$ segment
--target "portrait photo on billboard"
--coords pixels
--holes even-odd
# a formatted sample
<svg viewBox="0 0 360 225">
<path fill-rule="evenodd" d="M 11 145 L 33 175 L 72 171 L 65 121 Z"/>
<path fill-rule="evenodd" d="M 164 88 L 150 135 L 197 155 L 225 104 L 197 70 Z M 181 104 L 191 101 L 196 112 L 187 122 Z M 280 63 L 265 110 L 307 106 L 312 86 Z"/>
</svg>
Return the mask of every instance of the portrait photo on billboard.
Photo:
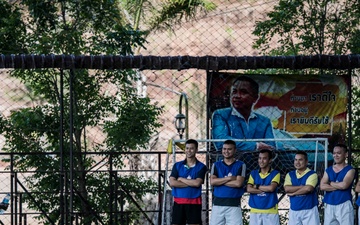
<svg viewBox="0 0 360 225">
<path fill-rule="evenodd" d="M 306 141 L 301 141 L 301 138 L 327 138 L 329 150 L 333 144 L 344 143 L 346 131 L 346 117 L 347 113 L 349 77 L 336 75 L 293 75 L 289 74 L 279 75 L 246 74 L 234 73 L 209 72 L 207 79 L 208 113 L 210 124 L 210 134 L 212 139 L 297 139 L 293 141 L 281 141 L 237 142 L 237 151 L 252 151 L 262 148 L 269 148 L 280 151 L 295 151 L 300 150 L 311 151 L 316 149 L 325 150 L 323 143 Z M 222 142 L 214 142 L 214 146 L 217 151 L 221 151 Z"/>
</svg>

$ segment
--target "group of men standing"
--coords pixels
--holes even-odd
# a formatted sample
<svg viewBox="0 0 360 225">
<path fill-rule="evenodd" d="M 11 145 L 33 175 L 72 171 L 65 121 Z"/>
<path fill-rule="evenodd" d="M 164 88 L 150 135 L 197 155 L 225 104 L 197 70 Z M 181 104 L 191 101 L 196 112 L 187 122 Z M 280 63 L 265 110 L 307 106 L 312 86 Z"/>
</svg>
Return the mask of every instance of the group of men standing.
<svg viewBox="0 0 360 225">
<path fill-rule="evenodd" d="M 249 192 L 250 219 L 250 225 L 280 225 L 278 210 L 278 188 L 280 184 L 280 172 L 271 168 L 274 150 L 285 150 L 281 143 L 274 142 L 274 133 L 271 120 L 265 116 L 254 111 L 253 107 L 260 98 L 259 89 L 259 84 L 249 76 L 239 76 L 231 83 L 230 94 L 230 107 L 216 110 L 212 117 L 212 139 L 228 140 L 224 142 L 214 142 L 215 148 L 222 153 L 221 160 L 215 162 L 212 166 L 210 176 L 210 182 L 213 192 L 213 203 L 210 221 L 210 225 L 242 225 L 243 221 L 240 203 L 244 192 Z M 318 197 L 317 192 L 318 188 L 325 192 L 323 200 L 324 204 L 324 225 L 354 225 L 354 210 L 351 191 L 355 175 L 355 169 L 347 164 L 348 149 L 345 145 L 339 144 L 333 148 L 334 165 L 327 168 L 320 182 L 316 172 L 308 168 L 308 158 L 306 152 L 300 151 L 295 154 L 294 163 L 295 170 L 285 174 L 284 189 L 290 200 L 289 225 L 313 225 L 320 224 L 318 208 Z M 196 159 L 198 144 L 196 140 L 189 139 L 186 143 L 186 159 L 175 164 L 170 175 L 170 184 L 174 198 L 173 217 L 172 224 L 202 224 L 201 217 L 201 185 L 204 181 L 208 168 L 202 163 Z M 246 174 L 246 163 L 236 159 L 235 155 L 236 151 L 258 151 L 258 169 L 252 170 L 250 174 Z M 253 142 L 249 141 L 241 141 L 233 142 L 237 139 L 265 139 L 266 141 Z M 358 182 L 355 188 L 355 192 L 360 192 L 360 183 Z M 360 205 L 359 197 L 356 204 Z"/>
<path fill-rule="evenodd" d="M 240 204 L 244 191 L 249 193 L 250 218 L 249 225 L 280 225 L 278 210 L 278 188 L 280 184 L 280 172 L 272 168 L 273 151 L 269 149 L 262 149 L 258 151 L 258 169 L 253 170 L 247 177 L 246 170 L 246 163 L 235 158 L 236 151 L 236 143 L 232 140 L 228 140 L 223 143 L 222 151 L 223 159 L 212 164 L 210 175 L 210 181 L 213 191 L 213 198 L 210 225 L 243 225 L 242 210 Z M 348 152 L 346 145 L 338 144 L 333 148 L 334 165 L 326 169 L 320 183 L 316 172 L 308 168 L 308 162 L 307 153 L 303 151 L 296 152 L 294 160 L 295 170 L 288 172 L 285 177 L 284 189 L 290 200 L 289 225 L 305 225 L 320 224 L 317 189 L 320 185 L 320 190 L 325 191 L 323 200 L 324 204 L 324 225 L 349 225 L 354 224 L 354 210 L 351 191 L 355 175 L 355 169 L 346 163 Z M 172 224 L 202 224 L 201 215 L 202 210 L 201 195 L 202 187 L 208 168 L 195 157 L 199 145 L 196 140 L 188 139 L 185 146 L 186 159 L 174 164 L 169 180 L 174 199 Z M 360 182 L 355 187 L 355 192 L 360 192 Z M 360 205 L 360 199 L 356 203 Z"/>
</svg>

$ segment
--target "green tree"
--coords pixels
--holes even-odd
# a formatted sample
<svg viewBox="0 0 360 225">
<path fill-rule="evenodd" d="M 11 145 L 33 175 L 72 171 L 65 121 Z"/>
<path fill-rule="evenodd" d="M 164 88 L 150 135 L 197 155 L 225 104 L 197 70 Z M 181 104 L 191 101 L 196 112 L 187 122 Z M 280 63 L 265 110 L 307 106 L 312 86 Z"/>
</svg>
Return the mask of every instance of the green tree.
<svg viewBox="0 0 360 225">
<path fill-rule="evenodd" d="M 90 151 L 104 153 L 105 171 L 109 170 L 109 157 L 106 153 L 113 153 L 112 161 L 114 169 L 123 168 L 124 157 L 115 154 L 145 147 L 151 136 L 160 125 L 156 120 L 162 109 L 151 103 L 149 99 L 137 96 L 133 84 L 138 79 L 134 70 L 67 70 L 53 68 L 49 69 L 15 70 L 10 74 L 25 83 L 32 94 L 42 98 L 45 103 L 15 111 L 8 117 L 1 117 L 0 123 L 1 131 L 6 138 L 5 151 L 24 153 L 14 158 L 14 170 L 19 171 L 35 171 L 25 178 L 26 187 L 32 195 L 26 196 L 25 200 L 30 208 L 47 212 L 47 219 L 44 214 L 37 217 L 45 223 L 62 222 L 61 193 L 63 189 L 59 171 L 61 163 L 65 164 L 65 185 L 75 194 L 69 211 L 78 212 L 81 224 L 97 223 L 110 224 L 109 218 L 110 190 L 110 173 L 89 173 L 92 167 L 98 166 L 99 159 L 93 156 L 83 154 Z M 118 8 L 118 2 L 107 0 L 69 0 L 65 1 L 43 0 L 23 0 L 11 5 L 4 0 L 0 0 L 0 9 L 5 12 L 0 15 L 1 33 L 4 37 L 12 32 L 16 23 L 16 36 L 12 37 L 15 42 L 7 46 L 0 45 L 2 53 L 60 54 L 89 55 L 112 54 L 130 55 L 134 47 L 142 46 L 144 33 L 134 29 L 124 23 Z M 128 203 L 131 209 L 133 198 L 138 201 L 147 193 L 152 193 L 156 189 L 153 182 L 142 177 L 130 176 L 119 176 L 115 181 L 122 187 L 123 195 L 122 204 Z M 60 113 L 63 109 L 64 114 L 63 145 L 63 157 L 61 157 L 60 144 L 61 124 Z M 93 138 L 89 133 L 99 126 L 105 138 Z M 135 213 L 128 216 L 131 221 L 139 216 Z M 73 168 L 74 173 L 70 173 L 69 168 Z M 48 155 L 33 153 L 49 153 Z M 74 120 L 69 120 L 71 114 Z"/>
<path fill-rule="evenodd" d="M 205 13 L 209 11 L 214 10 L 216 7 L 215 3 L 205 0 L 167 0 L 157 5 L 154 4 L 157 2 L 146 0 L 122 0 L 120 5 L 128 22 L 132 25 L 135 30 L 140 28 L 147 31 L 147 33 L 153 32 L 159 30 L 169 29 L 171 30 L 175 25 L 180 23 L 183 19 L 190 20 L 194 18 L 201 12 Z"/>
<path fill-rule="evenodd" d="M 356 37 L 359 37 L 360 11 L 360 2 L 357 0 L 346 0 L 341 2 L 330 0 L 280 0 L 278 5 L 276 5 L 272 11 L 267 14 L 268 19 L 257 22 L 253 33 L 257 36 L 254 47 L 260 49 L 264 54 L 281 55 L 295 55 L 334 54 L 348 54 L 350 49 L 354 49 L 354 44 L 358 42 Z M 271 46 L 272 41 L 276 41 L 279 45 L 275 47 Z"/>
<path fill-rule="evenodd" d="M 21 19 L 21 14 L 18 8 L 14 8 L 5 1 L 0 1 L 0 16 L 1 14 L 0 23 L 0 53 L 3 54 L 21 53 L 25 53 L 24 45 L 22 37 L 25 31 L 25 27 Z M 10 28 L 12 29 L 7 29 Z"/>
<path fill-rule="evenodd" d="M 360 37 L 360 1 L 356 0 L 335 1 L 331 0 L 280 0 L 278 4 L 268 14 L 266 20 L 257 22 L 254 32 L 257 38 L 254 44 L 254 48 L 260 49 L 263 54 L 278 55 L 304 55 L 327 54 L 331 55 L 342 54 L 360 54 L 360 47 L 359 43 Z M 353 149 L 360 149 L 360 132 L 359 128 L 360 122 L 358 103 L 360 98 L 359 86 L 359 82 L 353 82 L 352 91 L 352 142 L 351 144 Z M 318 70 L 312 69 L 311 73 L 318 73 L 347 74 L 349 71 L 334 71 Z M 359 70 L 353 70 L 353 77 L 358 76 Z M 273 42 L 280 43 L 276 46 L 272 45 Z M 297 73 L 300 71 L 291 71 L 291 73 Z M 301 73 L 306 73 L 306 71 L 301 71 Z"/>
<path fill-rule="evenodd" d="M 351 128 L 352 136 L 352 150 L 356 150 L 358 152 L 355 154 L 353 154 L 352 163 L 354 166 L 359 167 L 360 165 L 360 153 L 359 155 L 360 147 L 360 107 L 359 109 L 360 103 L 360 91 L 359 84 L 360 86 L 359 77 L 358 75 L 357 77 L 353 79 L 352 94 L 352 112 L 351 117 L 352 115 L 352 130 Z"/>
</svg>

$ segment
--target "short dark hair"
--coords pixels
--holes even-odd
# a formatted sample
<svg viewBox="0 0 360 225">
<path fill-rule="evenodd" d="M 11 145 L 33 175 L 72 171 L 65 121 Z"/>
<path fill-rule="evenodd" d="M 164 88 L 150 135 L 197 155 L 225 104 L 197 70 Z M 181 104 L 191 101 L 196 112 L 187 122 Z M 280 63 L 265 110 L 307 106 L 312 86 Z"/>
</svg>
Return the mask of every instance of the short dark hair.
<svg viewBox="0 0 360 225">
<path fill-rule="evenodd" d="M 223 143 L 225 144 L 229 144 L 234 145 L 235 149 L 236 147 L 236 142 L 232 140 L 227 140 Z"/>
<path fill-rule="evenodd" d="M 303 155 L 307 161 L 308 159 L 308 154 L 304 151 L 300 151 L 300 150 L 296 152 L 295 155 L 300 154 L 298 155 Z"/>
<path fill-rule="evenodd" d="M 248 76 L 239 76 L 235 78 L 232 83 L 232 86 L 236 85 L 234 84 L 240 81 L 246 81 L 250 83 L 251 88 L 255 94 L 256 95 L 260 94 L 259 93 L 259 84 L 253 79 Z"/>
<path fill-rule="evenodd" d="M 185 146 L 187 144 L 194 144 L 196 149 L 198 149 L 198 142 L 194 139 L 189 139 L 185 142 Z"/>
<path fill-rule="evenodd" d="M 258 152 L 261 153 L 268 153 L 269 159 L 272 159 L 273 157 L 273 151 L 268 149 L 262 149 Z"/>
<path fill-rule="evenodd" d="M 343 148 L 345 151 L 346 152 L 348 152 L 348 149 L 346 145 L 344 144 L 339 143 L 335 145 L 334 148 L 337 147 Z"/>
</svg>

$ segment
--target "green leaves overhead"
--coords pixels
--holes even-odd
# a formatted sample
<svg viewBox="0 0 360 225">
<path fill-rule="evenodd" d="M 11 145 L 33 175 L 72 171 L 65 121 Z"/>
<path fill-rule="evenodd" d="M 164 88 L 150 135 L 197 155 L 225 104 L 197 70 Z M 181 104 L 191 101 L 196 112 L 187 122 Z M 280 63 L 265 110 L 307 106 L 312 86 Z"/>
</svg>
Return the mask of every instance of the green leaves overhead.
<svg viewBox="0 0 360 225">
<path fill-rule="evenodd" d="M 154 14 L 150 21 L 149 26 L 149 30 L 159 30 L 168 29 L 172 30 L 173 26 L 183 21 L 183 19 L 186 20 L 193 18 L 202 11 L 205 12 L 213 10 L 216 8 L 216 5 L 212 2 L 204 0 L 169 0 L 163 4 L 161 10 Z"/>
<path fill-rule="evenodd" d="M 10 116 L 0 118 L 0 129 L 6 140 L 3 150 L 10 152 L 17 152 L 13 166 L 15 171 L 26 171 L 31 169 L 33 173 L 27 176 L 25 181 L 34 198 L 41 203 L 37 204 L 30 198 L 24 198 L 28 206 L 36 210 L 44 210 L 53 221 L 59 222 L 61 207 L 59 194 L 60 186 L 60 164 L 63 166 L 68 181 L 71 167 L 73 188 L 75 193 L 73 205 L 75 211 L 82 215 L 80 224 L 92 224 L 99 219 L 94 217 L 94 212 L 98 212 L 104 222 L 111 217 L 107 213 L 111 200 L 108 194 L 99 193 L 96 188 L 103 188 L 106 193 L 111 189 L 109 185 L 110 175 L 106 167 L 106 173 L 91 173 L 100 159 L 83 153 L 90 152 L 104 152 L 124 152 L 145 147 L 160 125 L 156 119 L 162 111 L 148 99 L 138 96 L 134 85 L 139 76 L 135 70 L 88 70 L 80 69 L 68 70 L 53 68 L 50 69 L 14 70 L 10 74 L 21 81 L 28 93 L 16 97 L 24 102 L 24 107 L 12 111 Z M 0 0 L 0 38 L 5 41 L 0 43 L 1 54 L 18 53 L 41 54 L 106 55 L 132 55 L 134 47 L 143 47 L 145 32 L 133 29 L 130 25 L 125 24 L 119 9 L 118 1 L 106 0 L 28 0 L 18 1 L 12 5 L 6 1 Z M 128 189 L 137 190 L 127 192 L 139 199 L 147 193 L 152 193 L 155 187 L 151 179 L 145 181 L 143 177 L 129 176 L 117 179 Z M 124 167 L 120 153 L 113 163 L 114 168 Z M 130 195 L 124 200 L 131 208 Z M 61 125 L 60 111 L 63 107 L 63 121 Z M 84 204 L 84 198 L 90 205 Z M 43 214 L 38 219 L 45 218 Z"/>
<path fill-rule="evenodd" d="M 24 40 L 23 39 L 25 35 L 25 25 L 21 18 L 20 10 L 18 7 L 9 5 L 6 1 L 0 0 L 0 54 L 26 53 Z"/>
<path fill-rule="evenodd" d="M 272 11 L 267 14 L 268 19 L 257 22 L 253 33 L 258 37 L 254 43 L 254 47 L 259 49 L 265 54 L 291 55 L 306 54 L 345 54 L 349 52 L 352 40 L 360 23 L 360 11 L 359 13 L 360 3 L 356 0 L 348 0 L 340 2 L 329 0 L 280 0 L 278 5 L 276 5 Z M 280 44 L 278 46 L 270 45 L 274 41 Z"/>
</svg>

